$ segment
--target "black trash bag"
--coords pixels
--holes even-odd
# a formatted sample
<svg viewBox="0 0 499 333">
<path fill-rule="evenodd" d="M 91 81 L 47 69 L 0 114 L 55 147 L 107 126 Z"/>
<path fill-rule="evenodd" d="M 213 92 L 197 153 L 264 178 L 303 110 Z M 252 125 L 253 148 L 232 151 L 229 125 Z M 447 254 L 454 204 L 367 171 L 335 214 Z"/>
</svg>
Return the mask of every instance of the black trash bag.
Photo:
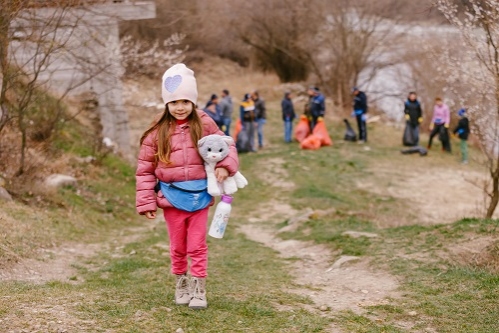
<svg viewBox="0 0 499 333">
<path fill-rule="evenodd" d="M 406 124 L 403 136 L 403 145 L 406 146 L 415 146 L 416 144 L 414 136 L 414 132 L 412 126 L 409 122 L 406 122 Z"/>
<path fill-rule="evenodd" d="M 236 148 L 238 153 L 245 153 L 250 151 L 251 150 L 251 146 L 248 133 L 245 129 L 243 129 L 238 133 L 236 143 Z"/>
<path fill-rule="evenodd" d="M 402 150 L 401 151 L 402 154 L 412 154 L 419 153 L 421 157 L 422 156 L 426 156 L 428 152 L 426 151 L 428 150 L 420 146 L 416 146 L 414 147 L 413 147 Z"/>
<path fill-rule="evenodd" d="M 449 142 L 449 136 L 447 128 L 444 127 L 446 126 L 441 126 L 439 130 L 439 137 L 438 137 L 440 141 L 444 144 Z"/>
<path fill-rule="evenodd" d="M 350 141 L 354 142 L 357 141 L 357 136 L 355 132 L 352 128 L 348 120 L 346 119 L 344 119 L 344 120 L 346 127 L 346 131 L 344 136 L 344 140 L 346 141 Z"/>
</svg>

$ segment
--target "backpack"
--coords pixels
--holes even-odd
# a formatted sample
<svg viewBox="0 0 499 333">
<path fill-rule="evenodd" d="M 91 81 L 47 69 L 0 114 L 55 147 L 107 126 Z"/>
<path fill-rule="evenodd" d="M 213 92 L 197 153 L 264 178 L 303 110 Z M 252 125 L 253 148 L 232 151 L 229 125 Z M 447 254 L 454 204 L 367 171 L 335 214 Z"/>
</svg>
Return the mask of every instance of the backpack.
<svg viewBox="0 0 499 333">
<path fill-rule="evenodd" d="M 236 143 L 236 148 L 238 153 L 245 153 L 250 151 L 251 150 L 251 146 L 249 138 L 247 131 L 243 129 L 238 133 Z"/>
</svg>

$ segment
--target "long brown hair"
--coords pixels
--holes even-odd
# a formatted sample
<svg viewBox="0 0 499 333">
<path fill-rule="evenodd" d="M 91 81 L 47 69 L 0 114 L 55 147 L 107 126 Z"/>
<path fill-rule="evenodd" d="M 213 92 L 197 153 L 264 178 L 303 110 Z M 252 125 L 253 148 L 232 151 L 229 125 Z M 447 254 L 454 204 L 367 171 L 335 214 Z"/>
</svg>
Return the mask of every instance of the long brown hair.
<svg viewBox="0 0 499 333">
<path fill-rule="evenodd" d="M 172 148 L 171 145 L 171 139 L 176 127 L 176 120 L 169 111 L 168 104 L 166 104 L 164 112 L 159 119 L 152 124 L 149 129 L 145 131 L 140 140 L 141 145 L 147 136 L 153 131 L 157 130 L 157 134 L 156 136 L 158 143 L 158 148 L 156 154 L 156 162 L 160 161 L 170 165 L 170 156 Z M 192 111 L 188 118 L 191 139 L 195 147 L 197 146 L 197 142 L 201 139 L 203 132 L 203 127 L 201 119 L 197 112 L 195 104 L 191 102 L 192 104 Z"/>
</svg>

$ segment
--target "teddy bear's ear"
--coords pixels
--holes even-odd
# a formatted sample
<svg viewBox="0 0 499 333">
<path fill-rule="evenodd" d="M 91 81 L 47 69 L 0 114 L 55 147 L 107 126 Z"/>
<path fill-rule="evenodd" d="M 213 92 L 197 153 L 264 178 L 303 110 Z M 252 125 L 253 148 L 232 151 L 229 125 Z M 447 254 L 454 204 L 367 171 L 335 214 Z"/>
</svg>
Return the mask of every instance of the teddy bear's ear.
<svg viewBox="0 0 499 333">
<path fill-rule="evenodd" d="M 223 136 L 222 139 L 226 142 L 228 146 L 230 146 L 234 144 L 234 141 L 232 137 L 228 136 Z"/>
<path fill-rule="evenodd" d="M 198 141 L 198 147 L 202 147 L 206 141 L 207 140 L 207 136 L 206 136 L 202 138 Z"/>
</svg>

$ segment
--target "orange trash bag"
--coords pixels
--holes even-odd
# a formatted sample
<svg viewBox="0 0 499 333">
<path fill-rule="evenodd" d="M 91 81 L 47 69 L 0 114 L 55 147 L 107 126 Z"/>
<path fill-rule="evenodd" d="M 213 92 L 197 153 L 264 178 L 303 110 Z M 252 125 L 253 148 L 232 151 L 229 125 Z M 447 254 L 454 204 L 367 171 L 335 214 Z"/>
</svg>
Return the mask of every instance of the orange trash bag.
<svg viewBox="0 0 499 333">
<path fill-rule="evenodd" d="M 321 141 L 321 145 L 324 146 L 331 146 L 333 143 L 331 138 L 330 137 L 326 127 L 324 121 L 318 121 L 313 130 L 313 135 L 317 136 Z"/>
<path fill-rule="evenodd" d="M 313 134 L 306 138 L 301 142 L 300 147 L 302 149 L 316 150 L 320 149 L 321 145 L 321 139 L 315 135 Z"/>
<path fill-rule="evenodd" d="M 308 120 L 306 116 L 305 115 L 301 115 L 298 123 L 295 129 L 295 139 L 299 142 L 301 143 L 310 133 L 310 128 Z"/>
<path fill-rule="evenodd" d="M 240 119 L 238 119 L 236 123 L 235 129 L 232 138 L 233 136 L 233 138 L 235 142 L 237 141 L 237 137 L 242 128 L 242 124 Z"/>
</svg>

